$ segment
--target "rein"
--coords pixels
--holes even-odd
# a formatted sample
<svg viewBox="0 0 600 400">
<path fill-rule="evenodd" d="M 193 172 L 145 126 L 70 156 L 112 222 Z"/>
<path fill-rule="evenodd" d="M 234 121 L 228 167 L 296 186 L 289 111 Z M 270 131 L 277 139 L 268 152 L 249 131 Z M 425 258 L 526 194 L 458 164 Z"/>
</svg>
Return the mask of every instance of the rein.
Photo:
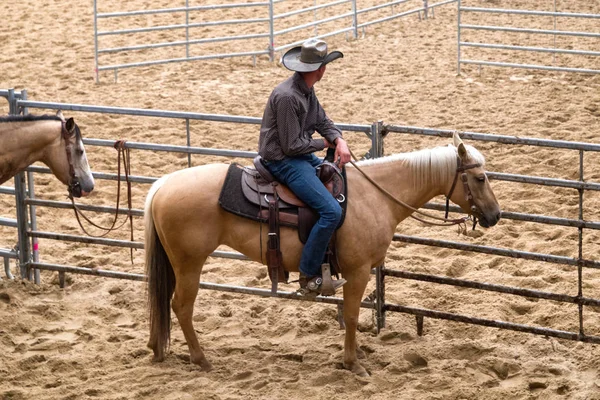
<svg viewBox="0 0 600 400">
<path fill-rule="evenodd" d="M 426 224 L 437 226 L 450 226 L 464 224 L 470 219 L 470 216 L 454 219 L 447 219 L 448 213 L 449 199 L 455 188 L 459 173 L 462 172 L 461 179 L 465 187 L 465 193 L 468 193 L 468 200 L 472 211 L 475 207 L 472 195 L 467 183 L 465 170 L 478 167 L 481 165 L 479 164 L 472 164 L 462 165 L 460 160 L 457 156 L 458 163 L 452 187 L 449 193 L 446 197 L 446 212 L 445 217 L 439 217 L 422 211 L 398 199 L 388 191 L 376 182 L 363 171 L 354 161 L 350 160 L 350 162 L 366 179 L 389 198 L 397 204 L 410 210 L 416 213 L 432 219 L 442 221 L 441 223 L 428 221 L 410 214 L 410 217 Z M 355 155 L 350 151 L 353 158 L 356 160 Z"/>
<path fill-rule="evenodd" d="M 75 203 L 71 190 L 69 190 L 69 197 L 72 203 L 74 212 L 79 225 L 83 231 L 89 236 L 99 238 L 104 237 L 114 230 L 117 230 L 124 226 L 128 219 L 130 223 L 130 239 L 133 243 L 134 238 L 133 227 L 133 217 L 131 212 L 132 204 L 130 173 L 130 149 L 125 147 L 126 140 L 119 140 L 115 142 L 114 147 L 118 151 L 117 160 L 118 167 L 117 182 L 117 192 L 116 207 L 114 217 L 110 227 L 105 227 L 97 224 L 90 220 Z M 116 226 L 120 209 L 121 187 L 121 164 L 123 167 L 127 189 L 127 195 L 128 215 L 120 225 Z M 80 216 L 91 225 L 97 228 L 105 231 L 103 234 L 97 235 L 90 234 L 85 228 L 81 221 Z M 73 168 L 71 161 L 69 147 L 67 152 L 71 171 Z M 133 248 L 131 248 L 131 259 L 133 263 Z"/>
</svg>

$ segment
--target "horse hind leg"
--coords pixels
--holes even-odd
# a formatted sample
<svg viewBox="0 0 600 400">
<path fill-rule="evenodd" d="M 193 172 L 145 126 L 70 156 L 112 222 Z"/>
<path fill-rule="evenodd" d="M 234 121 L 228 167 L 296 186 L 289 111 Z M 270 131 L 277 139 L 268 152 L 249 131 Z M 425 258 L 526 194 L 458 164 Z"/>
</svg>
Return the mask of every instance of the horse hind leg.
<svg viewBox="0 0 600 400">
<path fill-rule="evenodd" d="M 206 358 L 200 346 L 192 321 L 194 305 L 197 295 L 199 287 L 200 274 L 206 258 L 199 263 L 197 261 L 187 264 L 188 268 L 178 269 L 185 272 L 177 274 L 176 284 L 172 304 L 172 308 L 177 317 L 189 348 L 191 362 L 200 366 L 202 370 L 209 371 L 212 369 L 212 365 Z"/>
</svg>

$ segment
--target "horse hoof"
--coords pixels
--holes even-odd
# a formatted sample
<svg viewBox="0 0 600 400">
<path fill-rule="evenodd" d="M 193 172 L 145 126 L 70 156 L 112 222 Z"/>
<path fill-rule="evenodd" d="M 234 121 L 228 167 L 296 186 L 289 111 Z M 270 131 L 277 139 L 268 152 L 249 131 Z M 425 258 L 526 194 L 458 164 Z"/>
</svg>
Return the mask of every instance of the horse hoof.
<svg viewBox="0 0 600 400">
<path fill-rule="evenodd" d="M 152 362 L 163 362 L 164 360 L 164 355 L 157 355 L 155 354 L 152 360 Z"/>
<path fill-rule="evenodd" d="M 212 364 L 208 361 L 206 360 L 200 364 L 201 368 L 201 369 L 206 372 L 210 372 L 213 368 Z"/>
<path fill-rule="evenodd" d="M 213 368 L 212 364 L 204 357 L 198 359 L 192 360 L 192 363 L 198 365 L 201 369 L 203 371 L 208 372 L 212 370 Z"/>
<path fill-rule="evenodd" d="M 353 373 L 361 377 L 368 377 L 370 376 L 364 367 L 363 367 L 358 363 L 353 363 L 349 365 L 345 363 L 343 365 L 345 369 L 349 370 Z"/>
</svg>

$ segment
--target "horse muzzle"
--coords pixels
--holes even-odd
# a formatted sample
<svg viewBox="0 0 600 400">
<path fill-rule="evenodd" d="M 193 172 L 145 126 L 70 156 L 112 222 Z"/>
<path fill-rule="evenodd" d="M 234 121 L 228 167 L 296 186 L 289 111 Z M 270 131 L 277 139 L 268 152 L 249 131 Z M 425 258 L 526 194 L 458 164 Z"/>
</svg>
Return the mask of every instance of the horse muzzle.
<svg viewBox="0 0 600 400">
<path fill-rule="evenodd" d="M 477 209 L 472 215 L 476 218 L 481 226 L 485 228 L 493 227 L 497 224 L 501 217 L 501 211 L 497 211 L 492 213 L 484 213 Z"/>
<path fill-rule="evenodd" d="M 80 182 L 77 178 L 73 178 L 75 179 L 72 179 L 68 186 L 68 191 L 70 196 L 73 197 L 77 198 L 84 197 L 88 196 L 93 189 L 93 185 L 91 188 L 83 188 Z M 89 190 L 84 190 L 87 189 Z"/>
</svg>

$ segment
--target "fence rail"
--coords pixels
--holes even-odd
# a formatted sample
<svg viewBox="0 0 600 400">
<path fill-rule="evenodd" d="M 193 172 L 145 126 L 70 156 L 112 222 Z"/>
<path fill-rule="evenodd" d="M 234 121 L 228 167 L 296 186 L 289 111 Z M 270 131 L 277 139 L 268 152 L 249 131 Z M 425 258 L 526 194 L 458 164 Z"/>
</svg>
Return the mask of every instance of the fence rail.
<svg viewBox="0 0 600 400">
<path fill-rule="evenodd" d="M 557 18 L 591 19 L 600 19 L 600 14 L 557 12 L 554 2 L 555 12 L 533 10 L 505 9 L 478 7 L 466 7 L 461 5 L 468 0 L 458 0 L 458 31 L 457 50 L 458 60 L 457 65 L 458 73 L 461 74 L 461 64 L 472 64 L 482 66 L 509 67 L 516 68 L 580 73 L 599 74 L 600 70 L 593 68 L 574 67 L 551 65 L 545 65 L 487 60 L 464 59 L 462 55 L 462 48 L 466 47 L 487 49 L 516 51 L 524 53 L 531 52 L 558 54 L 563 54 L 592 57 L 600 57 L 600 52 L 567 48 L 557 48 L 555 40 L 554 48 L 527 46 L 487 43 L 480 41 L 475 42 L 462 40 L 464 30 L 509 32 L 514 33 L 525 33 L 541 35 L 551 35 L 572 36 L 594 38 L 600 38 L 600 32 L 590 32 L 562 31 L 556 29 Z M 554 17 L 554 29 L 536 29 L 501 26 L 462 24 L 462 13 L 482 14 L 487 13 L 509 15 L 522 15 L 538 17 Z M 556 64 L 555 57 L 552 64 Z"/>
<path fill-rule="evenodd" d="M 436 8 L 459 0 L 446 0 L 430 5 L 428 0 L 396 0 L 369 7 L 358 9 L 358 0 L 339 0 L 276 14 L 274 8 L 279 1 L 270 0 L 266 2 L 239 3 L 199 6 L 188 6 L 187 0 L 184 7 L 118 12 L 98 13 L 98 0 L 94 0 L 94 30 L 96 81 L 99 82 L 99 71 L 113 71 L 115 82 L 117 81 L 117 71 L 121 69 L 179 62 L 238 57 L 253 57 L 255 63 L 257 56 L 268 55 L 271 61 L 275 61 L 275 53 L 288 49 L 301 43 L 310 37 L 323 38 L 341 34 L 352 34 L 354 38 L 358 37 L 359 29 L 364 30 L 368 26 L 385 22 L 417 13 L 426 17 Z M 183 14 L 184 21 L 178 24 L 111 30 L 98 30 L 99 20 L 115 19 L 143 15 L 156 15 L 159 14 Z M 115 47 L 100 47 L 99 38 L 109 36 L 115 36 L 125 39 L 138 33 L 185 30 L 185 35 L 182 39 L 168 42 L 138 44 Z M 170 47 L 182 47 L 185 46 L 185 56 L 163 59 L 105 64 L 100 62 L 100 55 L 118 54 Z M 235 51 L 209 54 L 191 55 L 189 46 L 212 43 L 235 42 L 245 42 L 252 39 L 266 39 L 264 46 L 243 52 Z M 251 8 L 259 10 L 257 18 L 190 22 L 190 15 L 198 12 L 237 8 Z M 242 27 L 232 35 L 213 37 L 190 38 L 190 29 L 218 25 L 238 25 Z M 297 25 L 285 24 L 289 17 L 310 12 L 314 13 L 313 21 Z M 300 39 L 282 39 L 283 43 L 275 45 L 276 39 L 293 32 L 304 31 L 314 27 L 313 33 L 300 35 Z M 392 10 L 391 15 L 373 20 L 368 18 L 368 14 L 388 7 Z M 394 12 L 393 7 L 408 3 L 420 4 L 409 11 Z M 265 26 L 261 32 L 241 34 L 251 24 L 261 24 Z M 337 28 L 329 28 L 331 22 L 348 19 L 349 23 L 340 21 Z M 326 32 L 318 34 L 316 29 L 329 23 Z M 350 5 L 346 11 L 333 11 L 345 4 Z M 318 19 L 317 11 L 330 14 Z M 276 23 L 285 25 L 276 30 Z"/>
<path fill-rule="evenodd" d="M 583 279 L 582 268 L 600 268 L 600 261 L 582 258 L 582 229 L 600 230 L 600 222 L 582 220 L 583 204 L 582 198 L 584 190 L 600 190 L 600 184 L 583 181 L 583 152 L 600 152 L 600 145 L 588 143 L 551 140 L 470 132 L 462 132 L 461 136 L 466 139 L 498 143 L 505 145 L 524 145 L 577 151 L 580 155 L 580 164 L 573 167 L 580 169 L 580 181 L 488 172 L 491 179 L 530 184 L 572 188 L 579 193 L 579 219 L 571 219 L 512 212 L 504 213 L 502 218 L 571 227 L 579 230 L 578 257 L 570 257 L 440 240 L 395 234 L 393 240 L 417 245 L 438 247 L 513 258 L 540 261 L 548 263 L 573 266 L 578 272 L 578 293 L 574 295 L 538 291 L 527 289 L 389 269 L 384 266 L 375 269 L 376 293 L 374 300 L 363 301 L 362 307 L 376 310 L 378 330 L 385 325 L 385 312 L 396 311 L 416 315 L 418 333 L 422 334 L 424 317 L 450 320 L 600 344 L 600 337 L 583 334 L 583 306 L 600 306 L 600 300 L 584 296 L 582 287 Z M 577 304 L 579 313 L 579 332 L 559 331 L 543 327 L 532 326 L 386 303 L 385 298 L 385 276 L 463 287 L 499 293 Z M 17 257 L 20 262 L 22 277 L 31 277 L 30 271 L 50 270 L 61 274 L 74 273 L 144 281 L 144 275 L 44 263 L 31 251 L 37 239 L 57 240 L 87 244 L 142 249 L 144 243 L 113 239 L 101 239 L 61 233 L 39 231 L 27 210 L 36 207 L 72 208 L 71 203 L 34 198 L 32 173 L 49 173 L 49 169 L 35 166 L 28 169 L 27 176 L 29 190 L 22 184 L 15 184 L 14 192 L 19 210 L 16 223 L 19 230 L 19 251 L 0 249 L 0 256 L 6 260 Z M 233 123 L 256 124 L 260 122 L 259 118 L 154 110 L 30 101 L 24 96 L 10 95 L 12 113 L 18 113 L 30 108 L 57 109 L 96 113 L 164 118 L 175 118 L 187 121 L 186 128 L 189 143 L 189 120 L 198 120 Z M 426 136 L 450 137 L 454 131 L 405 126 L 389 125 L 379 122 L 368 125 L 339 124 L 341 129 L 367 134 L 372 142 L 371 156 L 376 157 L 383 154 L 383 136 L 390 137 L 390 133 Z M 126 142 L 128 148 L 142 150 L 167 151 L 191 154 L 206 154 L 233 157 L 252 157 L 255 153 L 251 152 L 164 145 L 148 143 Z M 279 292 L 273 296 L 268 289 L 240 287 L 202 282 L 200 288 L 299 300 L 297 294 L 290 292 Z M 116 210 L 112 207 L 81 205 L 81 209 L 89 211 L 114 214 Z M 240 253 L 215 251 L 211 256 L 244 260 L 248 258 Z M 113 146 L 113 141 L 95 139 L 85 139 L 86 146 Z M 119 214 L 141 217 L 144 210 L 136 209 L 120 209 Z M 147 184 L 154 182 L 155 177 L 133 176 L 131 182 Z M 98 179 L 117 180 L 118 175 L 95 172 L 94 177 Z M 340 305 L 342 299 L 317 297 L 314 301 Z M 443 210 L 445 205 L 433 202 L 425 206 L 430 209 Z M 459 211 L 459 207 L 451 207 L 451 211 Z M 10 275 L 10 268 L 5 269 Z"/>
</svg>

